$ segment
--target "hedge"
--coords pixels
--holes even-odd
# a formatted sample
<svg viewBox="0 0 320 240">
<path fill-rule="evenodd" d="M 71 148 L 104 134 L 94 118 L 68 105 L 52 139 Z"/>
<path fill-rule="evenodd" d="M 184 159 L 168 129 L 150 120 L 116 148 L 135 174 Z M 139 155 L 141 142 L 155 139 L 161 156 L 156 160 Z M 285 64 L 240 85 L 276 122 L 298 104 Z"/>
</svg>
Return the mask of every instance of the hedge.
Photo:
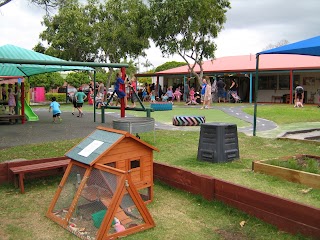
<svg viewBox="0 0 320 240">
<path fill-rule="evenodd" d="M 66 94 L 64 93 L 47 93 L 46 92 L 45 97 L 47 101 L 51 101 L 52 97 L 56 97 L 56 101 L 59 102 L 65 102 L 66 100 Z"/>
</svg>

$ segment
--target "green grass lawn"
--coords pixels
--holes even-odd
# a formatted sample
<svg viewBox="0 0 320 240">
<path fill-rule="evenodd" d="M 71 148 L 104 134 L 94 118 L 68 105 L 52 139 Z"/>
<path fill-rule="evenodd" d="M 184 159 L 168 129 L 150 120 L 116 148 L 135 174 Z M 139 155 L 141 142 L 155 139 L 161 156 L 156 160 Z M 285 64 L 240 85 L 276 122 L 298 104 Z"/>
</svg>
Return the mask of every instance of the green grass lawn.
<svg viewBox="0 0 320 240">
<path fill-rule="evenodd" d="M 320 110 L 317 106 L 313 105 L 306 105 L 302 108 L 294 108 L 293 105 L 285 104 L 265 105 L 259 104 L 257 108 L 257 117 L 264 118 L 273 121 L 280 125 L 303 122 L 301 123 L 310 122 L 320 122 Z M 243 111 L 249 114 L 253 115 L 254 111 L 253 106 L 249 106 L 245 108 L 244 107 Z"/>
<path fill-rule="evenodd" d="M 251 172 L 252 161 L 269 159 L 300 154 L 320 155 L 320 146 L 309 142 L 282 140 L 271 138 L 253 137 L 238 133 L 240 159 L 226 163 L 213 163 L 198 161 L 197 156 L 199 137 L 199 128 L 195 131 L 172 131 L 160 130 L 156 131 L 156 140 L 154 144 L 153 133 L 141 133 L 141 139 L 157 147 L 160 151 L 154 153 L 155 161 L 168 164 L 211 176 L 251 188 L 309 205 L 320 208 L 320 189 L 313 189 L 304 194 L 302 190 L 309 188 L 308 187 L 263 174 Z M 156 181 L 154 202 L 148 206 L 157 226 L 150 230 L 126 237 L 129 239 L 242 239 L 309 239 L 301 236 L 294 236 L 281 232 L 272 226 L 216 201 L 209 202 L 199 197 L 169 187 Z M 44 216 L 50 203 L 61 177 L 46 178 L 26 181 L 26 194 L 22 195 L 11 185 L 0 185 L 0 238 L 7 239 L 78 239 Z M 81 138 L 72 140 L 20 146 L 0 150 L 0 162 L 9 159 L 23 158 L 30 159 L 61 156 L 79 142 Z M 318 121 L 311 114 L 297 114 L 304 112 L 317 112 L 317 107 L 307 106 L 303 109 L 295 109 L 288 106 L 276 105 L 274 106 L 258 106 L 258 116 L 283 124 L 284 119 L 290 119 L 291 123 L 299 122 L 300 116 L 306 122 Z M 192 115 L 204 113 L 210 121 L 227 122 L 238 121 L 234 118 L 228 118 L 218 110 L 202 110 L 175 106 L 173 111 L 152 113 L 156 121 L 171 122 L 172 115 L 188 114 Z M 72 105 L 62 105 L 62 111 L 72 111 Z M 252 111 L 252 105 L 247 105 L 246 111 Z M 247 222 L 243 228 L 238 224 L 242 221 Z M 92 111 L 92 107 L 85 106 L 85 111 Z M 276 112 L 281 116 L 271 118 Z M 233 106 L 230 104 L 222 104 L 221 106 Z"/>
</svg>

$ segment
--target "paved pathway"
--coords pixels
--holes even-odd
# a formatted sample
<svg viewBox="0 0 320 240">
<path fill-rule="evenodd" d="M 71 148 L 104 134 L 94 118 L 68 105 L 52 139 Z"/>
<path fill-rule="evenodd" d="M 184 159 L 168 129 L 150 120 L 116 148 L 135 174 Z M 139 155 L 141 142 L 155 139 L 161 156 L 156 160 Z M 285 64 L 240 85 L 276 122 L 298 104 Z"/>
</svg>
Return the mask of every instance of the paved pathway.
<svg viewBox="0 0 320 240">
<path fill-rule="evenodd" d="M 49 113 L 47 108 L 34 108 L 34 110 L 39 117 L 39 121 L 33 122 L 28 122 L 25 124 L 15 124 L 11 125 L 7 124 L 0 124 L 0 149 L 3 148 L 34 143 L 38 143 L 63 140 L 66 140 L 85 137 L 95 130 L 97 126 L 103 126 L 112 128 L 112 121 L 115 119 L 120 117 L 119 113 L 106 113 L 105 118 L 106 123 L 101 124 L 101 117 L 100 112 L 97 112 L 96 118 L 96 122 L 93 122 L 93 113 L 85 113 L 84 118 L 78 118 L 70 112 L 63 112 L 62 117 L 64 121 L 60 124 L 52 124 L 52 113 Z M 253 117 L 242 112 L 243 107 L 239 106 L 231 107 L 224 107 L 216 106 L 212 109 L 219 109 L 233 116 L 241 119 L 250 123 L 253 123 Z M 156 122 L 156 129 L 192 131 L 198 131 L 200 127 L 181 127 Z M 276 124 L 268 120 L 257 118 L 257 131 L 264 131 L 276 128 Z M 249 135 L 252 135 L 252 126 L 239 128 L 238 131 L 243 132 Z M 205 111 L 211 111 L 210 110 L 203 110 Z"/>
<path fill-rule="evenodd" d="M 243 132 L 247 134 L 252 134 L 253 132 L 253 120 L 254 120 L 253 116 L 245 113 L 241 110 L 245 107 L 243 106 L 235 106 L 233 107 L 214 107 L 212 108 L 221 110 L 227 114 L 240 119 L 244 121 L 248 122 L 252 125 L 248 127 L 246 127 L 238 128 L 238 131 Z M 257 118 L 256 121 L 256 131 L 266 131 L 271 130 L 277 128 L 277 126 L 274 122 L 261 118 Z"/>
<path fill-rule="evenodd" d="M 246 106 L 242 106 L 239 105 L 235 106 L 214 106 L 210 108 L 212 109 L 221 110 L 227 114 L 240 119 L 247 122 L 251 124 L 250 126 L 246 127 L 242 127 L 238 128 L 238 131 L 244 133 L 248 135 L 252 135 L 253 133 L 253 116 L 250 115 L 243 112 L 242 109 Z M 273 122 L 265 119 L 259 118 L 257 118 L 256 125 L 256 131 L 259 132 L 271 130 L 277 128 L 277 125 Z M 157 121 L 156 126 L 156 128 L 160 129 L 175 130 L 182 130 L 186 131 L 191 130 L 195 130 L 195 128 L 191 127 L 183 127 L 179 126 L 179 127 L 171 125 L 159 123 Z M 185 108 L 201 108 L 198 106 L 188 106 Z M 205 111 L 210 111 L 210 109 L 208 110 L 202 110 Z"/>
</svg>

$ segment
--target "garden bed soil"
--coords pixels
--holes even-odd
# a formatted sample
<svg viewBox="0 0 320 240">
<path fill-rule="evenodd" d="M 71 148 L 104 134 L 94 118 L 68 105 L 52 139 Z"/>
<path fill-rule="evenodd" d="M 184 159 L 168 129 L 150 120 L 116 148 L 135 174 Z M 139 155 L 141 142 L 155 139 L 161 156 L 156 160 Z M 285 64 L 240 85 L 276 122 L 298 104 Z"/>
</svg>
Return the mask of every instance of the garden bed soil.
<svg viewBox="0 0 320 240">
<path fill-rule="evenodd" d="M 303 171 L 272 165 L 268 163 L 270 159 L 266 160 L 262 160 L 254 161 L 252 165 L 252 169 L 253 171 L 262 173 L 282 178 L 288 181 L 299 183 L 314 188 L 320 189 L 320 174 L 311 173 Z M 283 161 L 287 161 L 294 158 L 297 159 L 297 163 L 302 165 L 306 164 L 304 158 L 313 159 L 320 161 L 320 156 L 304 155 L 294 155 L 296 156 L 284 157 L 280 158 L 276 160 Z"/>
</svg>

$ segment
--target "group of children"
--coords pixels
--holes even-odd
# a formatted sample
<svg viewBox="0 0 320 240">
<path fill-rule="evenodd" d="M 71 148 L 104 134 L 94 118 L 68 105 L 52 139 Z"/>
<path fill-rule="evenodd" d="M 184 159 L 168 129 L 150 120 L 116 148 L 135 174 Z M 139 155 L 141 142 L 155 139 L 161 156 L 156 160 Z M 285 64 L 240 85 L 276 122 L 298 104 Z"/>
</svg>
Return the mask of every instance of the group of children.
<svg viewBox="0 0 320 240">
<path fill-rule="evenodd" d="M 13 115 L 15 114 L 16 100 L 16 96 L 18 96 L 20 92 L 19 88 L 17 86 L 16 90 L 17 88 L 16 93 L 13 88 L 13 84 L 9 84 L 7 89 L 4 83 L 3 85 L 2 83 L 1 88 L 1 97 L 3 102 L 7 102 L 9 109 L 9 115 Z M 5 106 L 4 108 L 6 109 Z"/>
</svg>

